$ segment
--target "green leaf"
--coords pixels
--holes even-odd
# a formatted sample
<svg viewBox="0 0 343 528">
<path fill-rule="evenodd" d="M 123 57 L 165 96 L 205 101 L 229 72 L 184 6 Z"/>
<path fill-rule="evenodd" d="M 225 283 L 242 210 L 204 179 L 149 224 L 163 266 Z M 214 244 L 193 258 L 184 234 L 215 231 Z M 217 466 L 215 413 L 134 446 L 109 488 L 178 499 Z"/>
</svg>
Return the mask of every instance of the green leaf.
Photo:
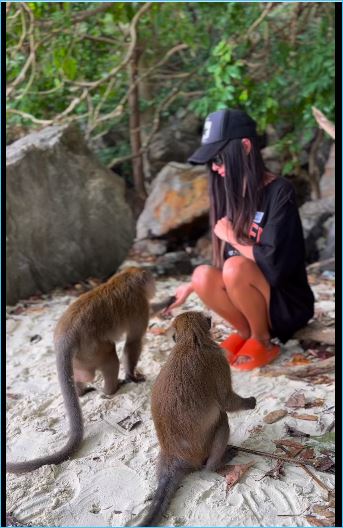
<svg viewBox="0 0 343 528">
<path fill-rule="evenodd" d="M 332 432 L 328 432 L 323 435 L 319 436 L 311 436 L 310 440 L 308 441 L 310 442 L 313 440 L 322 444 L 334 444 L 335 442 L 335 433 L 334 431 Z"/>
<path fill-rule="evenodd" d="M 63 71 L 68 78 L 72 80 L 75 79 L 77 71 L 77 62 L 74 58 L 70 57 L 66 59 L 65 59 L 62 66 Z"/>
<path fill-rule="evenodd" d="M 294 163 L 293 161 L 289 161 L 285 163 L 282 169 L 282 175 L 290 174 L 294 168 Z"/>
<path fill-rule="evenodd" d="M 244 90 L 243 90 L 239 96 L 239 100 L 240 102 L 244 102 L 248 100 L 248 90 L 246 89 Z"/>
</svg>

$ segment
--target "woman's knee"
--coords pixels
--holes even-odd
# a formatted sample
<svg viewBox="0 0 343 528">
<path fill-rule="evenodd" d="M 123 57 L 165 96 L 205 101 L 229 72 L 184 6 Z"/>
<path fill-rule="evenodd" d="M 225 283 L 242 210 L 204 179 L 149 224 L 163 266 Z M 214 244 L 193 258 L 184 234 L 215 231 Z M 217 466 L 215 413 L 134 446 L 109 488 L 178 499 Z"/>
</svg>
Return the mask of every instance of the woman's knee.
<svg viewBox="0 0 343 528">
<path fill-rule="evenodd" d="M 254 264 L 251 260 L 245 257 L 241 256 L 235 256 L 226 260 L 223 267 L 223 279 L 226 284 L 228 283 L 233 284 L 249 279 L 251 274 L 252 268 Z"/>
<path fill-rule="evenodd" d="M 192 285 L 195 292 L 202 291 L 208 287 L 211 282 L 211 278 L 213 270 L 212 266 L 206 265 L 200 265 L 193 271 L 192 278 Z"/>
</svg>

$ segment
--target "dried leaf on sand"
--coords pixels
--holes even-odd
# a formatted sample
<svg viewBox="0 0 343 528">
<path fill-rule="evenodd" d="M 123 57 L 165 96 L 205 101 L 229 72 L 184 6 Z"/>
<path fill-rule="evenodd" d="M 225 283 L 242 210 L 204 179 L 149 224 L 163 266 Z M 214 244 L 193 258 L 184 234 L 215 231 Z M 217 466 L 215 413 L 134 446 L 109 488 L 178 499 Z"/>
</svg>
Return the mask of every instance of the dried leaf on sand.
<svg viewBox="0 0 343 528">
<path fill-rule="evenodd" d="M 315 462 L 315 466 L 318 470 L 323 471 L 328 471 L 331 473 L 335 473 L 335 462 L 330 457 L 326 455 L 327 456 L 317 458 Z"/>
<path fill-rule="evenodd" d="M 284 366 L 295 366 L 306 365 L 312 362 L 301 354 L 294 354 L 289 362 L 285 363 Z"/>
<path fill-rule="evenodd" d="M 167 327 L 160 327 L 154 326 L 149 329 L 149 333 L 156 335 L 164 335 L 167 331 Z"/>
<path fill-rule="evenodd" d="M 324 405 L 325 401 L 326 400 L 322 399 L 318 398 L 318 399 L 313 400 L 305 403 L 305 408 L 307 408 L 320 407 Z"/>
<path fill-rule="evenodd" d="M 300 443 L 293 440 L 285 439 L 281 439 L 279 440 L 275 440 L 274 442 L 277 446 L 280 445 L 292 448 L 293 449 L 299 449 L 303 447 L 303 444 Z"/>
<path fill-rule="evenodd" d="M 309 524 L 311 526 L 331 526 L 333 525 L 329 524 L 327 519 L 320 519 L 314 516 L 308 515 L 310 516 L 306 516 L 306 520 Z"/>
<path fill-rule="evenodd" d="M 254 462 L 250 462 L 246 464 L 242 464 L 228 465 L 218 472 L 225 477 L 227 484 L 227 490 L 229 491 L 242 477 L 247 471 L 250 467 L 254 465 Z"/>
<path fill-rule="evenodd" d="M 328 509 L 329 507 L 329 505 L 315 505 L 313 508 L 313 512 L 316 514 L 326 517 L 331 517 L 335 514 L 334 513 L 333 511 Z"/>
<path fill-rule="evenodd" d="M 264 422 L 268 424 L 271 424 L 276 422 L 288 414 L 289 413 L 285 410 L 279 409 L 281 410 L 276 410 L 269 413 L 263 418 Z"/>
<path fill-rule="evenodd" d="M 296 408 L 304 408 L 305 406 L 305 397 L 304 393 L 300 392 L 294 392 L 289 398 L 286 402 L 285 404 L 287 407 Z"/>
<path fill-rule="evenodd" d="M 284 467 L 284 463 L 282 460 L 278 460 L 276 466 L 274 467 L 263 476 L 262 478 L 264 478 L 268 476 L 274 479 L 280 479 L 282 475 L 283 477 L 285 474 Z"/>
<path fill-rule="evenodd" d="M 307 460 L 314 459 L 315 457 L 315 453 L 313 448 L 306 448 L 299 454 L 299 458 Z"/>
<path fill-rule="evenodd" d="M 291 416 L 297 419 L 305 420 L 310 421 L 318 421 L 318 416 L 313 415 L 299 414 L 294 412 L 290 414 L 292 415 Z"/>
</svg>

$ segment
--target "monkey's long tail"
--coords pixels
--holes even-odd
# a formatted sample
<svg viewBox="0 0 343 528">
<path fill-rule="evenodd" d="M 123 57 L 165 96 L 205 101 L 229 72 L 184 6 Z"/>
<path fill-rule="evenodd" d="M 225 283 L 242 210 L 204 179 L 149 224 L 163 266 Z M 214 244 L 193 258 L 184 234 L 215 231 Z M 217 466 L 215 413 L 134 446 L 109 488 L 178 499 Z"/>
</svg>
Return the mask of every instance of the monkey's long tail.
<svg viewBox="0 0 343 528">
<path fill-rule="evenodd" d="M 15 463 L 10 462 L 6 464 L 6 471 L 10 473 L 14 473 L 18 474 L 33 471 L 44 465 L 53 464 L 58 464 L 68 459 L 79 447 L 83 438 L 83 422 L 82 413 L 74 382 L 72 363 L 72 346 L 67 341 L 65 337 L 56 344 L 56 358 L 58 375 L 69 423 L 69 440 L 61 450 L 54 454 L 27 461 Z"/>
<path fill-rule="evenodd" d="M 134 526 L 148 527 L 152 527 L 156 526 L 167 509 L 171 500 L 184 476 L 190 471 L 189 466 L 178 460 L 174 460 L 168 467 L 163 467 L 162 471 L 159 477 L 158 486 L 149 509 L 147 513 L 139 524 Z"/>
</svg>

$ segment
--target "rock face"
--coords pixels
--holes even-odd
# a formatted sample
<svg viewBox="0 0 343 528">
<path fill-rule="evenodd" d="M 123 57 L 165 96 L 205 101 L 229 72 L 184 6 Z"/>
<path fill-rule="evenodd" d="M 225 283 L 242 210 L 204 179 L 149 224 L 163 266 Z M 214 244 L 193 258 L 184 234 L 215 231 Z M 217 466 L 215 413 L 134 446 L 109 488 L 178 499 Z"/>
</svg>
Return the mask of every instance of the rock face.
<svg viewBox="0 0 343 528">
<path fill-rule="evenodd" d="M 168 163 L 155 178 L 150 194 L 146 202 L 145 207 L 137 222 L 137 239 L 161 237 L 185 225 L 190 224 L 194 229 L 194 222 L 204 219 L 204 223 L 208 225 L 209 198 L 207 176 L 205 167 L 197 166 L 193 167 L 187 164 L 175 163 Z"/>
<path fill-rule="evenodd" d="M 334 196 L 329 197 L 307 202 L 299 209 L 299 211 L 303 227 L 305 241 L 307 261 L 309 263 L 317 261 L 320 258 L 329 258 L 334 255 L 329 254 L 334 252 L 334 225 L 332 229 L 332 223 L 334 223 L 335 205 L 335 201 Z M 331 248 L 326 249 L 325 245 L 327 240 Z"/>
<path fill-rule="evenodd" d="M 6 238 L 6 263 L 7 267 L 6 290 L 7 303 L 11 304 L 38 291 L 45 292 L 56 286 L 78 281 L 90 276 L 106 277 L 115 271 L 126 256 L 134 236 L 134 224 L 131 212 L 124 198 L 124 182 L 116 175 L 102 166 L 88 148 L 79 130 L 73 126 L 53 126 L 25 137 L 9 146 L 6 153 L 6 211 L 7 215 Z"/>
<path fill-rule="evenodd" d="M 200 141 L 203 124 L 203 121 L 193 114 L 187 114 L 183 115 L 179 111 L 178 115 L 171 117 L 168 122 L 160 131 L 156 133 L 149 147 L 148 155 L 151 172 L 153 177 L 169 162 L 176 162 L 185 163 L 187 159 L 200 145 Z"/>
</svg>

